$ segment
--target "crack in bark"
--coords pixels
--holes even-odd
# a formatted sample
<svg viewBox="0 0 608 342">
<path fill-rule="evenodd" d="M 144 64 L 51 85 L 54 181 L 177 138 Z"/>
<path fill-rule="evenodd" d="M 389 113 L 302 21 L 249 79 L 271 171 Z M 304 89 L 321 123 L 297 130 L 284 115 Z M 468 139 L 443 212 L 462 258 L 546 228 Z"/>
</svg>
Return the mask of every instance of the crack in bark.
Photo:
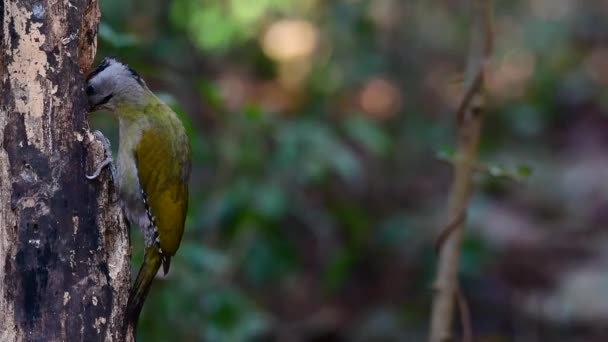
<svg viewBox="0 0 608 342">
<path fill-rule="evenodd" d="M 107 174 L 92 182 L 85 178 L 85 168 L 104 159 L 103 145 L 88 132 L 86 117 L 87 102 L 83 90 L 83 71 L 91 67 L 95 53 L 99 8 L 96 0 L 76 0 L 55 3 L 15 0 L 0 2 L 0 120 L 0 312 L 0 341 L 131 341 L 132 336 L 124 322 L 125 307 L 130 285 L 130 254 L 129 235 L 121 209 L 114 199 L 114 189 Z"/>
</svg>

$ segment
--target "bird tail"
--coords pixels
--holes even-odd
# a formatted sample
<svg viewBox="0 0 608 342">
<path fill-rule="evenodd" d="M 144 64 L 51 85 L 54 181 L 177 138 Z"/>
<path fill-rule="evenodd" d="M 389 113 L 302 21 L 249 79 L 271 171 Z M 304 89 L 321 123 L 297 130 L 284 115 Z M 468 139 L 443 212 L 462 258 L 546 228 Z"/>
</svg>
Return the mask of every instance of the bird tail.
<svg viewBox="0 0 608 342">
<path fill-rule="evenodd" d="M 130 293 L 127 305 L 127 316 L 132 323 L 132 324 L 135 329 L 146 298 L 150 289 L 151 284 L 164 260 L 164 256 L 160 253 L 158 249 L 151 247 L 153 248 L 146 248 L 144 260 Z"/>
</svg>

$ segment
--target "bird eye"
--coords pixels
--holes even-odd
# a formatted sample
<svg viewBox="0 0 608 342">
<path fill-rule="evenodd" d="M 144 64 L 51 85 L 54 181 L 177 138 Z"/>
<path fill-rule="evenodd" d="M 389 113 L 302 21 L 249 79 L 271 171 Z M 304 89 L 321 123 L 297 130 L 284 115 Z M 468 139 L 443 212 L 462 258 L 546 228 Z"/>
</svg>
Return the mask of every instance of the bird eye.
<svg viewBox="0 0 608 342">
<path fill-rule="evenodd" d="M 109 94 L 109 95 L 104 97 L 97 105 L 100 106 L 104 104 L 108 103 L 113 96 L 113 94 Z"/>
<path fill-rule="evenodd" d="M 93 95 L 95 92 L 94 88 L 90 85 L 88 85 L 86 89 L 86 95 L 89 96 Z"/>
</svg>

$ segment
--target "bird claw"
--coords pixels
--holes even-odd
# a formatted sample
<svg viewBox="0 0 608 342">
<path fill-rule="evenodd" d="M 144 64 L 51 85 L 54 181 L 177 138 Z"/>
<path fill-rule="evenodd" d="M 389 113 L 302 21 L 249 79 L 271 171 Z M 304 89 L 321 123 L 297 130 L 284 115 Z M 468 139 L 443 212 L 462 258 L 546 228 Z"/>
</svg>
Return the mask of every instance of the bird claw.
<svg viewBox="0 0 608 342">
<path fill-rule="evenodd" d="M 93 173 L 92 175 L 85 175 L 86 178 L 90 180 L 96 179 L 101 173 L 105 167 L 109 165 L 112 175 L 112 179 L 115 179 L 115 175 L 116 173 L 114 165 L 112 163 L 113 161 L 111 149 L 111 145 L 109 141 L 100 131 L 96 130 L 93 133 L 97 139 L 101 142 L 104 147 L 104 152 L 106 157 Z"/>
<path fill-rule="evenodd" d="M 85 177 L 90 180 L 96 179 L 100 174 L 103 169 L 107 166 L 112 163 L 113 159 L 110 157 L 106 157 L 103 162 L 99 165 L 92 175 L 86 175 L 85 173 Z"/>
</svg>

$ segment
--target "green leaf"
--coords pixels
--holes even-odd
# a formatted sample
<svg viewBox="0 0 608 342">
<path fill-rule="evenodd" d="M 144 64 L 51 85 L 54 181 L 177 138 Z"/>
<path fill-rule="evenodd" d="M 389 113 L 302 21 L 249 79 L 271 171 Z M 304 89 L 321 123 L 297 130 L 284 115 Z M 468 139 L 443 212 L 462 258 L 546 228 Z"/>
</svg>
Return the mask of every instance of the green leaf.
<svg viewBox="0 0 608 342">
<path fill-rule="evenodd" d="M 345 128 L 348 135 L 367 149 L 378 156 L 386 153 L 390 144 L 390 138 L 379 125 L 369 120 L 359 117 L 355 117 L 345 121 Z"/>
<path fill-rule="evenodd" d="M 455 158 L 456 154 L 456 149 L 452 146 L 443 146 L 437 151 L 436 156 L 441 160 L 448 161 L 450 162 Z"/>
<path fill-rule="evenodd" d="M 527 165 L 519 165 L 516 170 L 517 174 L 520 178 L 526 178 L 530 177 L 533 173 L 533 168 Z"/>
<path fill-rule="evenodd" d="M 346 249 L 342 249 L 335 254 L 330 262 L 325 274 L 325 282 L 327 287 L 332 291 L 334 291 L 342 287 L 350 275 L 353 267 L 354 267 L 354 258 L 352 254 Z"/>
<path fill-rule="evenodd" d="M 116 48 L 121 48 L 132 47 L 137 45 L 138 41 L 136 36 L 131 34 L 125 33 L 116 32 L 111 26 L 103 22 L 101 22 L 99 26 L 99 33 L 98 31 L 99 38 L 103 40 L 111 45 Z"/>
</svg>

